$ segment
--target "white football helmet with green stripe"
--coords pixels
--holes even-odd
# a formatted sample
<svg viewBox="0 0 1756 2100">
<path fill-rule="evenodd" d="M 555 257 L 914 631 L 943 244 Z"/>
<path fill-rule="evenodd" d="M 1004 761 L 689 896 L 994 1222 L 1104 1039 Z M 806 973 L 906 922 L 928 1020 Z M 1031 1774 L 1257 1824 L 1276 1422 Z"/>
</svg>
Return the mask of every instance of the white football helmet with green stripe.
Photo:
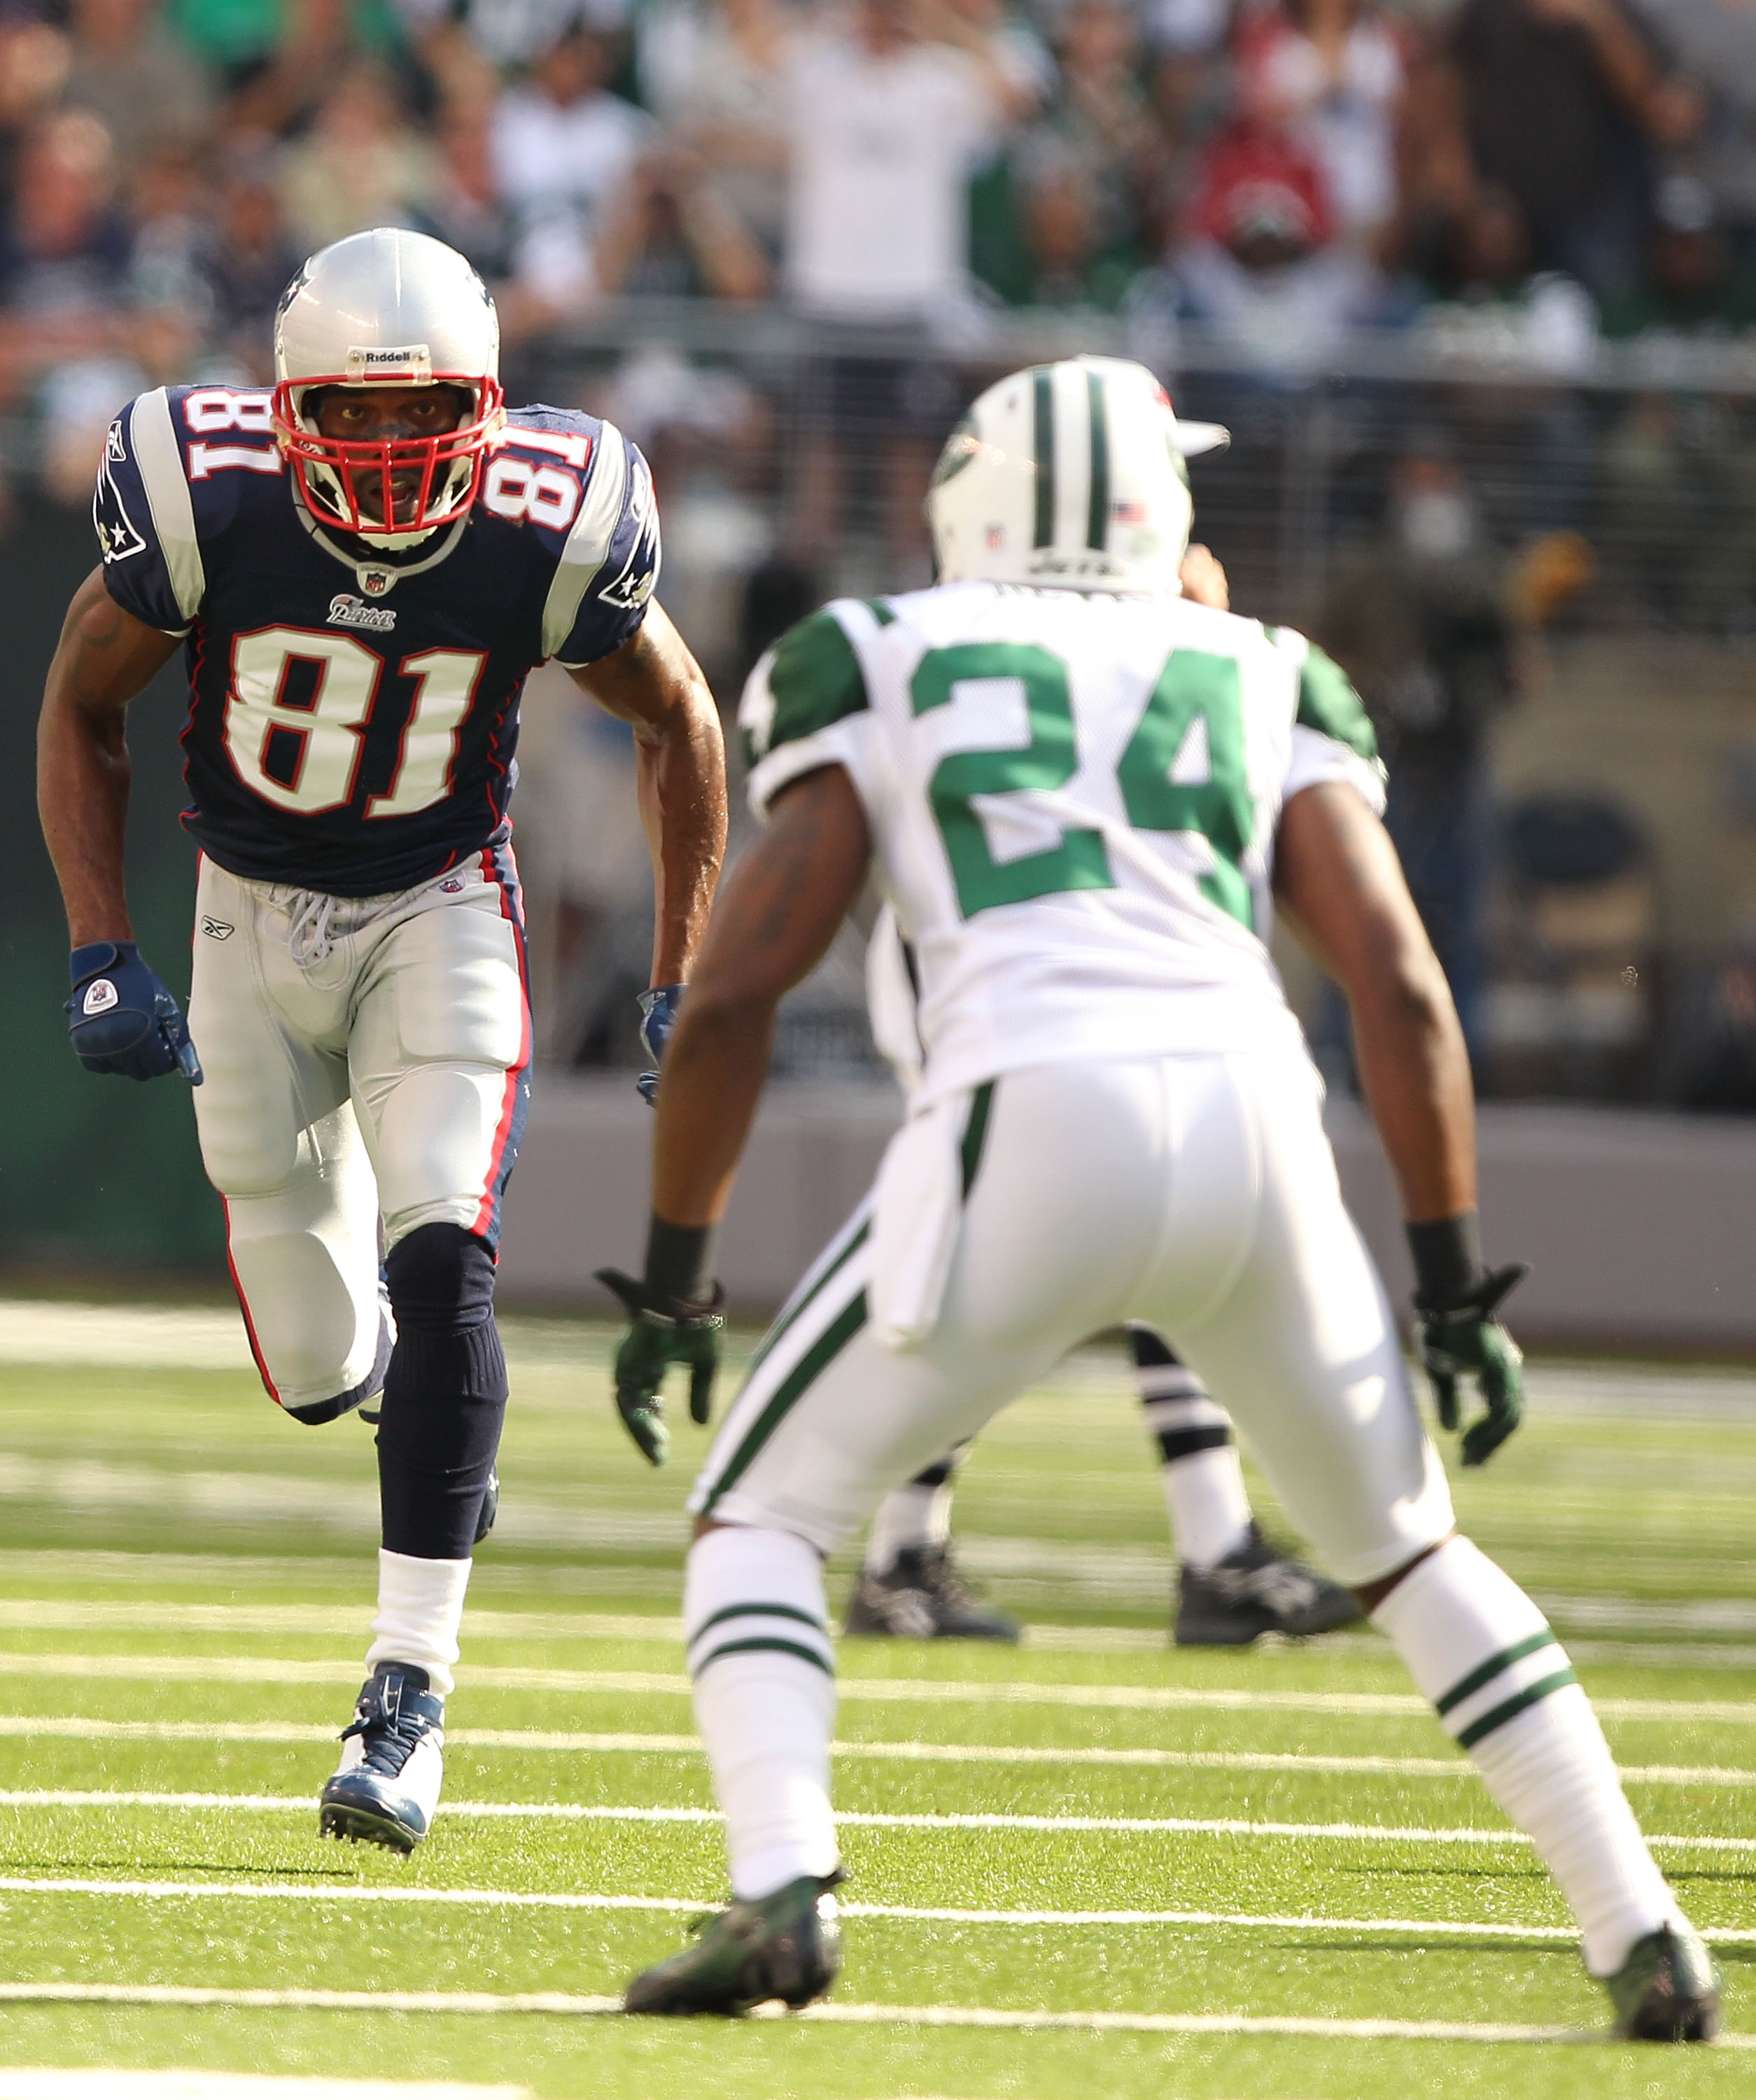
<svg viewBox="0 0 1756 2100">
<path fill-rule="evenodd" d="M 978 396 L 941 453 L 925 505 L 942 581 L 982 580 L 1093 591 L 1175 592 L 1193 521 L 1186 457 L 1229 443 L 1229 433 L 1217 425 L 1180 421 L 1163 386 L 1145 366 L 1122 360 L 1089 355 L 1016 372 Z"/>
</svg>

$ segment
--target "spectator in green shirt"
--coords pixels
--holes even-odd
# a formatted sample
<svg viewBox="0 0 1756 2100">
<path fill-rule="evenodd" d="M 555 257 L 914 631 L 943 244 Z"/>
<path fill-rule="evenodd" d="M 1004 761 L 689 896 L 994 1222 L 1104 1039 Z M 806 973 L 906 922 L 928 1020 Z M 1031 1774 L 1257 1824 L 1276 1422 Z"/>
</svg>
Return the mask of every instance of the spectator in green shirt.
<svg viewBox="0 0 1756 2100">
<path fill-rule="evenodd" d="M 1654 223 L 1645 247 L 1640 274 L 1621 294 L 1605 299 L 1600 314 L 1601 333 L 1613 341 L 1657 336 L 1731 336 L 1756 329 L 1756 277 L 1739 265 L 1733 245 L 1717 223 L 1713 197 L 1704 182 L 1679 174 L 1661 183 L 1654 201 Z"/>
</svg>

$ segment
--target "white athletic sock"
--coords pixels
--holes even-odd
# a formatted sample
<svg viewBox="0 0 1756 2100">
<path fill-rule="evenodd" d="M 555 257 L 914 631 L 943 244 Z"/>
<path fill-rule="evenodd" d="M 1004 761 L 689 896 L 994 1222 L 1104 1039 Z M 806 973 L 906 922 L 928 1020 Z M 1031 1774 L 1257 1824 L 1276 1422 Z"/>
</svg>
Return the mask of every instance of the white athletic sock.
<svg viewBox="0 0 1756 2100">
<path fill-rule="evenodd" d="M 1184 1564 L 1196 1570 L 1209 1569 L 1245 1542 L 1253 1522 L 1236 1445 L 1228 1443 L 1199 1449 L 1162 1466 L 1162 1479 L 1170 1520 L 1174 1549 Z"/>
<path fill-rule="evenodd" d="M 880 1576 L 892 1569 L 899 1555 L 907 1550 L 942 1545 L 949 1539 L 955 1475 L 951 1473 L 933 1486 L 911 1481 L 889 1493 L 880 1504 L 871 1524 L 864 1559 L 865 1572 Z"/>
<path fill-rule="evenodd" d="M 432 1691 L 443 1697 L 454 1690 L 452 1668 L 458 1660 L 461 1618 L 473 1562 L 470 1560 L 430 1560 L 399 1555 L 380 1549 L 378 1609 L 372 1626 L 375 1636 L 365 1658 L 368 1674 L 386 1661 L 418 1666 L 428 1674 Z"/>
<path fill-rule="evenodd" d="M 1683 1917 L 1639 1833 L 1595 1714 L 1539 1609 L 1512 1581 L 1466 1538 L 1452 1537 L 1401 1581 L 1371 1617 L 1391 1636 L 1423 1693 L 1432 1701 L 1446 1728 L 1470 1754 L 1498 1804 L 1534 1842 L 1581 1923 L 1587 1968 L 1600 1978 L 1615 1972 L 1638 1938 Z"/>
<path fill-rule="evenodd" d="M 829 1753 L 836 1701 L 821 1564 L 815 1550 L 793 1533 L 728 1525 L 709 1532 L 694 1542 L 687 1562 L 683 1617 L 697 1722 L 709 1754 L 718 1800 L 725 1813 L 732 1890 L 739 1899 L 757 1899 L 805 1875 L 827 1876 L 839 1864 L 839 1853 L 829 1793 Z"/>
</svg>

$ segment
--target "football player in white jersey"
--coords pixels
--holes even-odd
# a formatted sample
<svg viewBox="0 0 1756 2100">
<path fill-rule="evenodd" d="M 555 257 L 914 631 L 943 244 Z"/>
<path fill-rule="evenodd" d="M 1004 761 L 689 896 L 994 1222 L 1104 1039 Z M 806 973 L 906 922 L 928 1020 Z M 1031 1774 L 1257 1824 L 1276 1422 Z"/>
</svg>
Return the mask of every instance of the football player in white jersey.
<svg viewBox="0 0 1756 2100">
<path fill-rule="evenodd" d="M 1516 1424 L 1516 1352 L 1493 1312 L 1519 1271 L 1488 1272 L 1479 1255 L 1469 1065 L 1449 992 L 1378 816 L 1383 788 L 1369 721 L 1343 674 L 1302 638 L 1186 602 L 1176 587 L 1191 519 L 1182 427 L 1150 373 L 1114 360 L 1079 360 L 1016 373 L 982 394 L 943 452 L 928 502 L 941 582 L 925 592 L 831 607 L 796 628 L 754 672 L 742 708 L 761 833 L 720 898 L 660 1085 L 648 1259 L 615 1373 L 624 1412 L 654 1405 L 667 1364 L 687 1363 L 699 1405 L 713 1370 L 710 1243 L 761 1092 L 778 1000 L 820 957 L 872 869 L 918 959 L 923 1076 L 867 1202 L 814 1264 L 761 1346 L 696 1485 L 683 1617 L 697 1711 L 726 1822 L 733 1904 L 693 1946 L 633 1981 L 631 2010 L 735 2012 L 769 1998 L 802 2005 L 828 1988 L 837 1968 L 839 1855 L 827 1782 L 835 1689 L 821 1558 L 864 1522 L 883 1492 L 981 1424 L 1085 1336 L 1126 1320 L 1146 1321 L 1223 1395 L 1294 1521 L 1396 1645 L 1424 1695 L 1560 1883 L 1624 2035 L 1679 2041 L 1707 2036 L 1718 2016 L 1714 1970 L 1640 1836 L 1595 1715 L 1540 1611 L 1455 1525 L 1444 1469 L 1418 1414 L 1387 1297 L 1344 1207 L 1319 1115 L 1320 1087 L 1264 946 L 1273 895 L 1295 914 L 1352 1004 L 1362 1080 L 1410 1220 L 1423 1343 L 1448 1427 L 1468 1373 L 1486 1407 L 1463 1432 L 1465 1459 L 1483 1458 Z"/>
<path fill-rule="evenodd" d="M 498 322 L 485 287 L 462 256 L 423 235 L 379 228 L 324 249 L 287 288 L 276 323 L 276 389 L 160 388 L 131 402 L 110 430 L 95 501 L 102 562 L 76 595 L 49 677 L 40 737 L 40 809 L 71 924 L 71 1045 L 89 1070 L 147 1080 L 181 1070 L 192 1083 L 204 1163 L 224 1203 L 231 1268 L 264 1385 L 289 1417 L 313 1423 L 376 1405 L 383 1547 L 367 1679 L 320 1812 L 324 1832 L 408 1851 L 426 1834 L 439 1793 L 443 1719 L 474 1546 L 492 1520 L 507 1378 L 492 1304 L 502 1199 L 525 1122 L 531 1059 L 521 907 L 508 815 L 524 676 L 553 657 L 604 708 L 632 724 L 657 885 L 652 988 L 642 999 L 649 1049 L 666 1030 L 707 911 L 725 839 L 724 767 L 717 715 L 699 669 L 651 596 L 659 565 L 658 516 L 645 461 L 615 427 L 574 410 L 506 408 L 497 376 Z M 201 848 L 190 1023 L 132 942 L 124 879 L 127 706 L 181 646 L 188 670 L 185 823 Z"/>
<path fill-rule="evenodd" d="M 1179 1565 L 1171 1634 L 1176 1646 L 1246 1646 L 1267 1634 L 1305 1639 L 1357 1622 L 1362 1613 L 1352 1593 L 1266 1538 L 1251 1511 L 1231 1423 L 1198 1378 L 1149 1326 L 1130 1324 L 1126 1340 L 1148 1429 L 1158 1447 L 1161 1481 Z M 964 1581 L 950 1535 L 955 1477 L 970 1446 L 951 1449 L 880 1502 L 869 1529 L 863 1566 L 849 1594 L 844 1625 L 849 1636 L 1017 1641 L 1018 1621 L 980 1599 Z M 916 1018 L 918 968 L 888 906 L 880 911 L 868 942 L 866 972 L 873 1039 L 907 1096 L 920 1079 L 920 1044 Z M 1185 595 L 1227 610 L 1224 571 L 1205 548 L 1191 547 L 1180 576 Z"/>
<path fill-rule="evenodd" d="M 1171 1637 L 1177 1646 L 1246 1646 L 1268 1633 L 1303 1639 L 1356 1623 L 1362 1615 L 1353 1594 L 1267 1539 L 1253 1516 L 1231 1423 L 1198 1377 L 1150 1328 L 1135 1322 L 1125 1332 L 1147 1429 L 1159 1449 L 1160 1476 L 1178 1567 Z M 964 1580 L 950 1534 L 955 1478 L 970 1446 L 950 1450 L 880 1502 L 869 1529 L 862 1568 L 849 1594 L 843 1628 L 850 1636 L 1017 1641 L 1021 1630 L 1016 1619 L 982 1600 Z M 919 971 L 888 907 L 880 911 L 868 942 L 865 971 L 873 1040 L 907 1096 L 920 1081 L 921 1048 L 916 1015 Z M 1179 570 L 1182 595 L 1220 611 L 1230 611 L 1229 579 L 1209 548 L 1191 544 Z"/>
</svg>

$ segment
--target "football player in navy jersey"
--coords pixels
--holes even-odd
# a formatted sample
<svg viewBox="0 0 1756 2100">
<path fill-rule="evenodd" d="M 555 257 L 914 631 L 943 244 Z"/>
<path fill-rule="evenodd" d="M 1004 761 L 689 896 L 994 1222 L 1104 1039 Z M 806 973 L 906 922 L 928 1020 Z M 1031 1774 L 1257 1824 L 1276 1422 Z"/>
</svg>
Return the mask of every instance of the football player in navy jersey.
<svg viewBox="0 0 1756 2100">
<path fill-rule="evenodd" d="M 493 1468 L 508 1386 L 491 1302 L 502 1199 L 524 1124 L 531 1050 L 519 898 L 508 826 L 521 686 L 533 665 L 554 657 L 600 705 L 632 724 L 657 889 L 651 990 L 642 997 L 647 1048 L 661 1049 L 709 904 L 726 836 L 725 765 L 717 714 L 698 666 L 655 600 L 660 530 L 646 463 L 614 426 L 576 411 L 504 407 L 494 306 L 465 258 L 426 236 L 381 229 L 338 242 L 306 264 L 279 309 L 276 389 L 163 388 L 135 399 L 110 429 L 94 508 L 103 561 L 76 595 L 48 680 L 40 739 L 40 810 L 70 920 L 73 1048 L 89 1070 L 145 1079 L 180 1070 L 192 1082 L 204 1163 L 225 1205 L 231 1268 L 263 1383 L 287 1414 L 316 1423 L 376 1402 L 384 1548 L 367 1681 L 320 1809 L 324 1830 L 408 1850 L 426 1833 L 439 1798 L 443 1721 L 473 1546 L 492 1519 Z M 201 849 L 189 1023 L 131 941 L 123 876 L 127 706 L 181 644 L 189 673 L 184 821 Z"/>
</svg>

